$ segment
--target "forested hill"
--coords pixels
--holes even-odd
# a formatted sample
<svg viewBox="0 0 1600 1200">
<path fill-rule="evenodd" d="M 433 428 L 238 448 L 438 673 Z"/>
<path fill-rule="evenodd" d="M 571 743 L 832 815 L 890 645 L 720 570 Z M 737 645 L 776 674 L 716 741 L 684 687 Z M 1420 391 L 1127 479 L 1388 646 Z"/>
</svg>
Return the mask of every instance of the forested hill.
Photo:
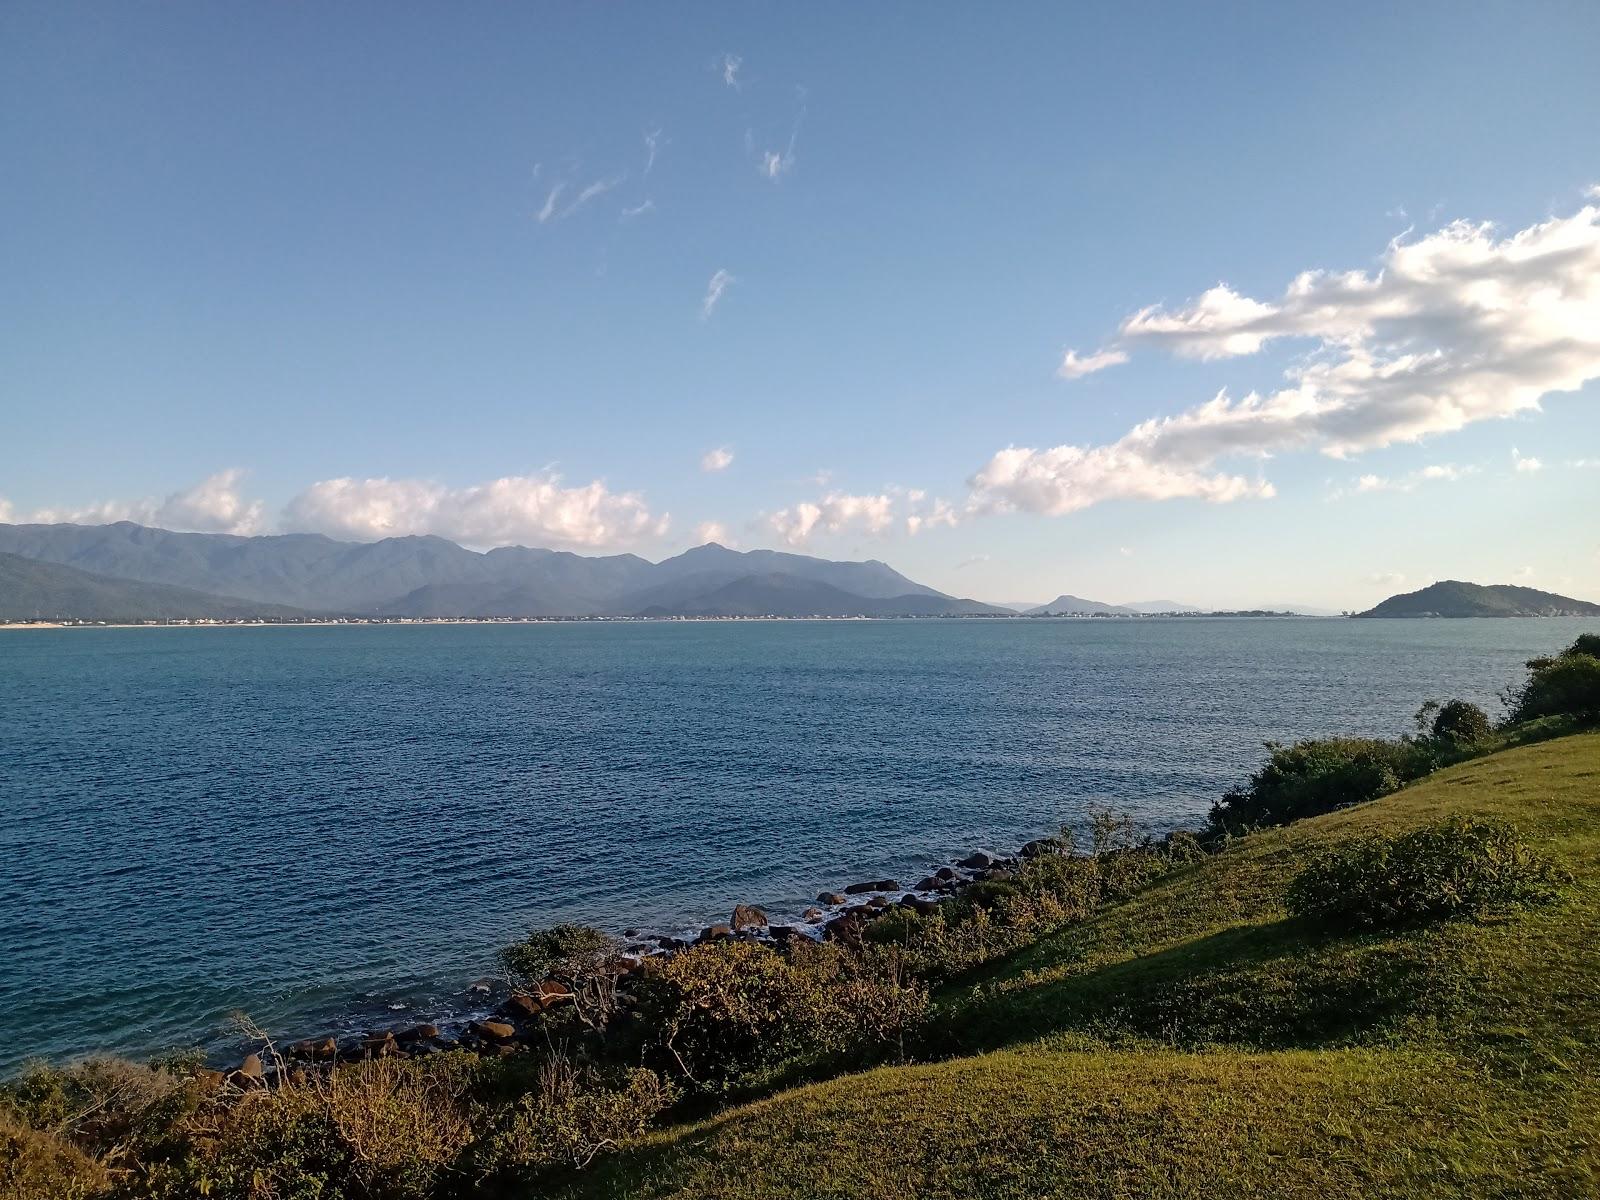
<svg viewBox="0 0 1600 1200">
<path fill-rule="evenodd" d="M 1600 616 L 1600 605 L 1536 589 L 1510 585 L 1481 585 L 1454 580 L 1438 582 L 1420 590 L 1391 597 L 1369 610 L 1355 615 L 1370 618 Z"/>
</svg>

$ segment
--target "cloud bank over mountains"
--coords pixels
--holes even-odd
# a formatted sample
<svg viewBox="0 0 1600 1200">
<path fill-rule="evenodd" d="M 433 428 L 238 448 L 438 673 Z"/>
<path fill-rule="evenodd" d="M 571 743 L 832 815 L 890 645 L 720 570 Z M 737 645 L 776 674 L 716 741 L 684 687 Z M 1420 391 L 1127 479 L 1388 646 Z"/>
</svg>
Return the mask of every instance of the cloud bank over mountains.
<svg viewBox="0 0 1600 1200">
<path fill-rule="evenodd" d="M 1234 398 L 1225 390 L 1202 402 L 1142 421 L 1110 443 L 1001 448 L 967 478 L 965 496 L 950 502 L 901 485 L 860 493 L 835 488 L 750 517 L 747 529 L 794 547 L 824 535 L 905 536 L 1011 511 L 1060 517 L 1106 501 L 1199 500 L 1215 504 L 1272 499 L 1271 462 L 1284 454 L 1318 454 L 1338 461 L 1536 411 L 1546 395 L 1576 391 L 1600 375 L 1600 205 L 1590 204 L 1500 238 L 1490 224 L 1457 221 L 1423 237 L 1390 241 L 1373 270 L 1304 271 L 1275 298 L 1256 300 L 1221 283 L 1180 307 L 1149 306 L 1125 317 L 1112 340 L 1091 353 L 1067 350 L 1055 373 L 1069 382 L 1134 362 L 1147 350 L 1211 362 L 1255 355 L 1288 340 L 1310 343 L 1277 390 Z M 511 475 L 463 487 L 416 479 L 336 478 L 312 483 L 270 520 L 264 503 L 242 494 L 243 471 L 231 468 L 162 498 L 20 512 L 0 499 L 0 520 L 93 523 L 127 520 L 179 530 L 252 534 L 277 529 L 359 539 L 431 533 L 471 546 L 522 544 L 589 550 L 638 546 L 667 535 L 671 520 L 635 491 L 614 491 L 602 480 L 571 486 L 553 472 Z M 1407 491 L 1422 483 L 1460 480 L 1480 469 L 1470 464 L 1435 464 L 1398 477 L 1365 470 L 1355 481 L 1355 491 Z M 711 278 L 700 312 L 708 318 L 734 278 L 722 269 Z M 725 445 L 706 452 L 697 463 L 702 473 L 724 472 L 735 458 Z M 1547 464 L 1510 449 L 1513 472 L 1532 477 Z M 699 527 L 725 541 L 730 525 L 709 519 Z M 736 87 L 737 59 L 725 79 Z"/>
</svg>

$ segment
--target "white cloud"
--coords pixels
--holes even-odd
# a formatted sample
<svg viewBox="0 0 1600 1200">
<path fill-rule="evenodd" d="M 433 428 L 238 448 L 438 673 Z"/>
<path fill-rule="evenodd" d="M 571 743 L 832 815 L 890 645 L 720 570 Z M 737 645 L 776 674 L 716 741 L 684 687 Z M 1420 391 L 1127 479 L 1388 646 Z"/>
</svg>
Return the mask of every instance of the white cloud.
<svg viewBox="0 0 1600 1200">
<path fill-rule="evenodd" d="M 972 491 L 970 507 L 977 512 L 1018 510 L 1061 516 L 1109 499 L 1159 500 L 1193 496 L 1218 504 L 1245 498 L 1268 498 L 1276 493 L 1270 483 L 1159 462 L 1141 444 L 1140 427 L 1116 444 L 1090 448 L 1067 445 L 1044 449 L 1011 447 L 999 452 L 968 481 Z"/>
<path fill-rule="evenodd" d="M 757 168 L 766 179 L 776 181 L 793 169 L 795 162 L 795 151 L 798 135 L 807 111 L 801 107 L 794 121 L 786 147 L 782 150 L 767 150 L 763 154 Z M 747 130 L 747 146 L 752 140 Z"/>
<path fill-rule="evenodd" d="M 1510 452 L 1514 471 L 1521 473 L 1533 473 L 1541 471 L 1544 467 L 1542 462 L 1539 458 L 1522 455 L 1517 448 L 1513 447 Z"/>
<path fill-rule="evenodd" d="M 991 561 L 991 555 L 980 553 L 964 559 L 956 564 L 954 569 L 961 570 Z"/>
<path fill-rule="evenodd" d="M 1123 546 L 1125 547 L 1119 547 L 1119 555 L 1123 557 L 1132 557 L 1136 554 L 1132 548 Z"/>
<path fill-rule="evenodd" d="M 1373 474 L 1367 474 L 1360 477 L 1357 481 L 1356 488 L 1357 492 L 1364 492 L 1389 489 L 1395 485 L 1389 480 Z"/>
<path fill-rule="evenodd" d="M 78 508 L 50 508 L 38 510 L 26 516 L 17 513 L 15 520 L 39 523 L 103 524 L 125 520 L 169 530 L 251 535 L 265 530 L 264 505 L 259 501 L 246 501 L 240 493 L 239 485 L 244 473 L 235 467 L 217 473 L 189 488 L 172 493 L 160 500 L 149 498 L 132 501 L 105 501 Z"/>
<path fill-rule="evenodd" d="M 1524 565 L 1518 569 L 1513 573 L 1513 577 L 1519 579 L 1533 579 L 1536 575 L 1536 570 L 1530 565 Z"/>
<path fill-rule="evenodd" d="M 1056 373 L 1062 379 L 1076 379 L 1128 361 L 1128 353 L 1118 350 L 1105 350 L 1082 357 L 1074 350 L 1069 349 L 1065 353 Z"/>
<path fill-rule="evenodd" d="M 724 446 L 710 450 L 703 455 L 700 461 L 700 467 L 703 472 L 719 472 L 731 465 L 734 460 L 734 455 L 729 447 Z"/>
<path fill-rule="evenodd" d="M 1387 587 L 1396 587 L 1405 583 L 1407 575 L 1397 572 L 1380 572 L 1368 576 L 1368 582 Z"/>
<path fill-rule="evenodd" d="M 653 199 L 647 198 L 636 206 L 622 208 L 620 216 L 622 220 L 631 220 L 655 210 Z"/>
<path fill-rule="evenodd" d="M 930 529 L 941 526 L 954 528 L 958 523 L 958 517 L 953 507 L 946 501 L 939 499 L 934 500 L 930 505 L 922 506 L 923 493 L 915 492 L 908 495 L 909 503 L 918 506 L 905 517 L 906 531 L 913 536 L 925 529 Z"/>
<path fill-rule="evenodd" d="M 565 182 L 558 182 L 550 190 L 542 207 L 536 215 L 536 220 L 542 224 L 548 222 L 555 216 L 559 199 L 566 186 Z"/>
<path fill-rule="evenodd" d="M 664 144 L 661 129 L 657 128 L 643 134 L 647 153 L 646 162 L 642 173 L 643 177 L 649 175 L 657 158 L 660 147 Z"/>
<path fill-rule="evenodd" d="M 581 548 L 617 546 L 666 533 L 669 517 L 653 515 L 638 493 L 614 493 L 598 480 L 583 486 L 565 487 L 557 475 L 507 477 L 457 490 L 425 480 L 340 478 L 318 482 L 294 498 L 284 510 L 283 524 L 286 529 L 324 533 L 330 536 L 366 540 L 402 535 L 431 534 L 474 546 L 517 544 Z"/>
<path fill-rule="evenodd" d="M 1283 337 L 1311 339 L 1316 349 L 1287 372 L 1287 387 L 1233 400 L 1225 393 L 1175 415 L 1147 420 L 1110 445 L 1004 449 L 972 477 L 974 507 L 1065 513 L 1108 499 L 1193 497 L 1217 502 L 1271 494 L 1271 485 L 1219 469 L 1222 460 L 1312 450 L 1337 458 L 1454 431 L 1479 421 L 1533 411 L 1550 392 L 1572 392 L 1600 374 L 1600 207 L 1589 206 L 1497 240 L 1490 225 L 1459 222 L 1413 242 L 1390 242 L 1376 271 L 1302 273 L 1273 303 L 1257 301 L 1220 284 L 1177 311 L 1148 307 L 1126 318 L 1115 341 L 1074 368 L 1104 355 L 1155 347 L 1200 360 L 1250 354 Z"/>
<path fill-rule="evenodd" d="M 568 181 L 559 181 L 551 187 L 541 208 L 534 216 L 540 224 L 563 220 L 572 215 L 596 198 L 612 190 L 626 178 L 626 172 L 613 178 L 597 180 L 584 187 L 571 201 L 563 206 L 560 202 L 568 187 Z"/>
<path fill-rule="evenodd" d="M 725 525 L 716 521 L 707 521 L 699 524 L 695 531 L 695 541 L 697 545 L 713 543 L 731 547 L 732 540 Z"/>
<path fill-rule="evenodd" d="M 1463 467 L 1452 464 L 1434 464 L 1422 468 L 1417 474 L 1418 478 L 1428 481 L 1457 481 L 1469 475 L 1476 473 L 1477 467 Z"/>
<path fill-rule="evenodd" d="M 737 77 L 742 65 L 742 57 L 732 54 L 725 54 L 720 63 L 722 79 L 725 85 L 736 90 L 741 86 Z"/>
<path fill-rule="evenodd" d="M 789 544 L 798 545 L 808 541 L 817 530 L 834 533 L 852 529 L 859 529 L 871 534 L 882 534 L 893 524 L 895 498 L 889 494 L 867 495 L 853 495 L 832 491 L 816 502 L 802 502 L 769 515 L 768 526 Z"/>
<path fill-rule="evenodd" d="M 718 269 L 709 280 L 706 292 L 702 302 L 701 311 L 702 319 L 708 319 L 728 287 L 737 282 L 736 278 L 725 269 Z"/>
</svg>

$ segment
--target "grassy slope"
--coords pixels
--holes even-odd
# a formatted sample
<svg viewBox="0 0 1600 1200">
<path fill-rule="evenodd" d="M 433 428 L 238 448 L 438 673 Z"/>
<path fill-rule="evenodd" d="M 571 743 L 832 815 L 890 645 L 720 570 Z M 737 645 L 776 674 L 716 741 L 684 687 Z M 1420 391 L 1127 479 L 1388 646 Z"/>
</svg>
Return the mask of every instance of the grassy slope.
<svg viewBox="0 0 1600 1200">
<path fill-rule="evenodd" d="M 945 996 L 944 1036 L 957 1056 L 932 1065 L 887 1068 L 795 1090 L 700 1123 L 654 1134 L 579 1182 L 573 1195 L 898 1198 L 1078 1196 L 1093 1197 L 1600 1196 L 1600 734 L 1510 750 L 1448 770 L 1385 800 L 1245 839 L 1079 928 L 1046 940 Z M 1312 846 L 1374 830 L 1401 831 L 1455 812 L 1509 819 L 1576 878 L 1562 906 L 1480 923 L 1458 922 L 1397 935 L 1334 938 L 1283 916 L 1279 897 L 1296 863 Z"/>
</svg>

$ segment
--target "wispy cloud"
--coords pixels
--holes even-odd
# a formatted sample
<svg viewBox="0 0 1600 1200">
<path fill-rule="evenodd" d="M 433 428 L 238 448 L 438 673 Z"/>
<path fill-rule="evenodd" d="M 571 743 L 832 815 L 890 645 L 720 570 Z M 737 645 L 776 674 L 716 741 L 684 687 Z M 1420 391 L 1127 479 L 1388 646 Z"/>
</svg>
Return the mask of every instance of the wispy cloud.
<svg viewBox="0 0 1600 1200">
<path fill-rule="evenodd" d="M 980 553 L 966 558 L 955 564 L 955 570 L 962 570 L 991 561 L 991 555 Z"/>
<path fill-rule="evenodd" d="M 662 130 L 658 128 L 644 133 L 644 142 L 646 149 L 646 160 L 642 175 L 647 177 L 653 168 L 657 158 L 660 147 L 664 145 Z"/>
<path fill-rule="evenodd" d="M 1543 470 L 1543 464 L 1541 460 L 1535 457 L 1522 455 L 1516 447 L 1512 447 L 1510 453 L 1514 471 L 1521 473 L 1535 473 Z"/>
<path fill-rule="evenodd" d="M 723 471 L 733 463 L 734 457 L 732 450 L 726 446 L 721 446 L 706 452 L 700 460 L 700 467 L 703 472 L 711 473 Z"/>
<path fill-rule="evenodd" d="M 725 269 L 718 269 L 710 279 L 701 306 L 701 319 L 708 319 L 726 291 L 738 279 Z"/>
<path fill-rule="evenodd" d="M 720 63 L 721 76 L 725 85 L 736 90 L 740 89 L 741 85 L 738 77 L 742 64 L 742 57 L 734 54 L 724 54 Z"/>
<path fill-rule="evenodd" d="M 566 187 L 565 182 L 558 182 L 549 191 L 543 205 L 536 215 L 536 220 L 542 224 L 548 222 L 555 216 L 559 200 Z"/>
<path fill-rule="evenodd" d="M 555 183 L 548 192 L 544 204 L 535 215 L 540 224 L 563 220 L 579 211 L 593 200 L 617 187 L 627 176 L 625 172 L 612 178 L 595 180 L 580 190 L 568 203 L 562 204 L 562 198 L 568 190 L 569 182 L 565 180 Z"/>
<path fill-rule="evenodd" d="M 802 105 L 796 116 L 786 145 L 783 150 L 767 150 L 762 155 L 757 168 L 766 179 L 777 181 L 795 167 L 795 149 L 799 132 L 807 111 Z M 750 138 L 747 132 L 747 148 L 750 144 Z"/>
<path fill-rule="evenodd" d="M 1347 490 L 1356 494 L 1388 491 L 1399 492 L 1410 492 L 1425 483 L 1456 482 L 1477 473 L 1480 468 L 1446 463 L 1442 464 L 1432 464 L 1398 477 L 1389 477 L 1371 473 L 1361 474 Z M 1340 487 L 1331 492 L 1328 498 L 1338 500 L 1349 494 L 1345 488 Z"/>
<path fill-rule="evenodd" d="M 1068 349 L 1065 353 L 1056 373 L 1059 378 L 1071 380 L 1085 376 L 1128 361 L 1128 353 L 1118 350 L 1104 350 L 1081 357 L 1075 350 Z"/>
<path fill-rule="evenodd" d="M 635 219 L 655 210 L 653 199 L 647 198 L 639 204 L 631 207 L 625 207 L 621 210 L 620 219 L 625 221 Z"/>
</svg>

